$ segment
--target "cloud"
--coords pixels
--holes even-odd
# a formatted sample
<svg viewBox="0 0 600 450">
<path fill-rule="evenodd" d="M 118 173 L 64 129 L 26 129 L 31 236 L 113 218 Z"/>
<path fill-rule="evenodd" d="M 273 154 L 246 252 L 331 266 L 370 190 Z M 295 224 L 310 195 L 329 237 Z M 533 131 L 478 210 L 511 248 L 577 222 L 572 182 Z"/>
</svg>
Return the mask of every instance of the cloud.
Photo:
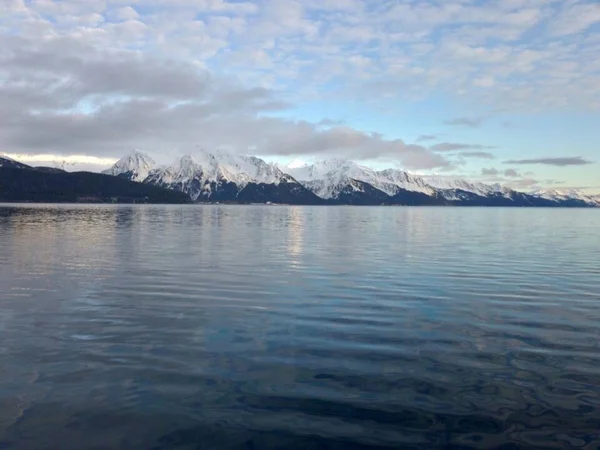
<svg viewBox="0 0 600 450">
<path fill-rule="evenodd" d="M 361 1 L 357 0 L 322 0 L 318 2 L 309 2 L 306 6 L 312 9 L 329 10 L 343 10 L 356 11 L 362 9 L 362 5 Z"/>
<path fill-rule="evenodd" d="M 417 139 L 416 141 L 419 142 L 429 141 L 433 140 L 437 140 L 439 138 L 435 135 L 420 135 Z"/>
<path fill-rule="evenodd" d="M 493 154 L 488 152 L 463 152 L 458 154 L 460 155 L 460 156 L 472 158 L 490 159 L 494 159 L 497 157 Z"/>
<path fill-rule="evenodd" d="M 600 185 L 564 185 L 564 181 L 557 181 L 553 184 L 558 184 L 562 185 L 558 188 L 561 190 L 570 191 L 570 190 L 579 191 L 585 191 L 592 190 L 596 191 L 600 189 Z M 590 193 L 592 195 L 596 195 L 598 194 Z"/>
<path fill-rule="evenodd" d="M 376 133 L 368 133 L 328 119 L 314 123 L 274 115 L 290 107 L 283 93 L 264 87 L 248 87 L 231 77 L 218 77 L 212 72 L 191 63 L 149 57 L 134 51 L 99 49 L 71 38 L 61 37 L 50 38 L 40 42 L 12 36 L 0 36 L 0 43 L 14 51 L 0 54 L 0 76 L 5 76 L 8 81 L 0 86 L 0 111 L 7 119 L 0 122 L 0 137 L 8 153 L 57 154 L 57 148 L 62 155 L 87 154 L 105 158 L 119 156 L 130 147 L 145 148 L 155 155 L 188 151 L 198 145 L 208 148 L 222 148 L 241 153 L 253 152 L 262 155 L 311 155 L 345 157 L 357 159 L 385 159 L 397 162 L 409 169 L 450 168 L 451 161 L 422 146 L 407 144 L 400 139 L 387 139 Z"/>
<path fill-rule="evenodd" d="M 114 158 L 110 158 L 104 159 L 96 157 L 84 155 L 70 155 L 62 158 L 62 162 L 65 164 L 94 164 L 105 165 L 114 163 Z M 7 154 L 10 158 L 29 164 L 36 163 L 36 165 L 54 162 L 55 160 L 52 155 L 44 154 Z"/>
<path fill-rule="evenodd" d="M 504 161 L 505 164 L 536 165 L 534 164 L 545 165 L 549 165 L 561 167 L 568 166 L 593 164 L 593 161 L 587 160 L 582 157 L 578 156 L 579 157 L 552 157 L 531 159 L 511 160 Z"/>
<path fill-rule="evenodd" d="M 448 167 L 452 165 L 450 161 L 422 146 L 406 144 L 400 139 L 387 140 L 377 134 L 367 133 L 345 126 L 339 126 L 319 131 L 314 124 L 301 122 L 290 128 L 288 133 L 276 135 L 258 147 L 269 154 L 288 155 L 320 154 L 340 156 L 361 160 L 369 159 L 399 160 L 404 168 L 414 169 L 418 167 L 430 169 L 435 168 Z"/>
<path fill-rule="evenodd" d="M 499 171 L 497 169 L 493 168 L 482 168 L 481 171 L 481 175 L 486 176 L 497 176 L 499 175 Z"/>
<path fill-rule="evenodd" d="M 134 20 L 139 18 L 140 17 L 136 10 L 132 7 L 130 6 L 126 6 L 124 7 L 118 8 L 115 12 L 115 17 L 119 20 L 125 21 L 128 20 Z"/>
<path fill-rule="evenodd" d="M 593 25 L 600 22 L 600 6 L 596 3 L 582 3 L 569 5 L 567 2 L 563 9 L 557 14 L 555 19 L 549 26 L 551 34 L 555 36 L 566 36 L 584 31 Z"/>
<path fill-rule="evenodd" d="M 345 122 L 342 120 L 334 120 L 326 118 L 321 120 L 317 123 L 318 126 L 325 127 L 338 126 L 343 124 Z"/>
<path fill-rule="evenodd" d="M 483 118 L 476 118 L 460 117 L 445 121 L 444 124 L 451 126 L 462 126 L 472 128 L 476 128 L 480 126 L 483 122 Z"/>
<path fill-rule="evenodd" d="M 250 84 L 284 86 L 300 96 L 322 94 L 334 87 L 352 98 L 369 95 L 372 102 L 426 97 L 437 92 L 466 104 L 546 111 L 556 109 L 597 110 L 599 102 L 598 67 L 594 57 L 599 51 L 599 43 L 590 36 L 577 36 L 596 24 L 599 7 L 594 0 L 479 2 L 461 0 L 375 3 L 365 0 L 329 0 L 316 3 L 296 0 L 233 1 L 223 0 L 150 0 L 141 2 L 84 2 L 73 0 L 27 2 L 11 0 L 7 17 L 0 24 L 23 36 L 35 27 L 38 34 L 78 35 L 82 39 L 106 47 L 158 52 L 201 62 L 220 71 L 237 74 Z M 83 17 L 87 14 L 98 14 L 109 19 L 92 23 Z M 78 21 L 83 26 L 66 25 L 66 16 Z M 469 117 L 466 122 L 455 124 L 474 127 Z M 113 23 L 115 14 L 126 22 Z"/>
<path fill-rule="evenodd" d="M 527 176 L 522 175 L 513 169 L 507 169 L 503 171 L 496 168 L 482 168 L 480 172 L 484 182 L 489 183 L 497 183 L 513 189 L 530 191 L 533 190 L 538 190 L 556 183 L 556 180 L 541 180 Z"/>
<path fill-rule="evenodd" d="M 434 151 L 443 152 L 447 152 L 461 150 L 466 150 L 468 149 L 473 150 L 477 150 L 492 149 L 496 147 L 476 144 L 469 144 L 453 143 L 445 142 L 443 143 L 436 144 L 430 147 Z"/>
<path fill-rule="evenodd" d="M 512 180 L 506 184 L 515 189 L 531 189 L 534 187 L 540 188 L 543 182 L 539 180 L 535 179 L 528 178 L 524 178 L 519 180 Z"/>
<path fill-rule="evenodd" d="M 485 88 L 489 88 L 494 86 L 495 85 L 495 81 L 493 77 L 491 76 L 484 76 L 486 77 L 477 78 L 473 81 L 474 85 L 480 87 Z"/>
</svg>

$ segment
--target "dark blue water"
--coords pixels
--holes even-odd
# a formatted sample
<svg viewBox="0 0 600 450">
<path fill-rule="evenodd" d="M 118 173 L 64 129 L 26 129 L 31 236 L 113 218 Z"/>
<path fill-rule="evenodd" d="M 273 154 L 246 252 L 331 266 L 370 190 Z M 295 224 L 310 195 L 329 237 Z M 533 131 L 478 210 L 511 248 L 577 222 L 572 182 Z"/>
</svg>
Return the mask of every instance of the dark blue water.
<svg viewBox="0 0 600 450">
<path fill-rule="evenodd" d="M 600 448 L 600 210 L 210 206 L 0 206 L 0 449 L 202 449 L 507 448 Z"/>
</svg>

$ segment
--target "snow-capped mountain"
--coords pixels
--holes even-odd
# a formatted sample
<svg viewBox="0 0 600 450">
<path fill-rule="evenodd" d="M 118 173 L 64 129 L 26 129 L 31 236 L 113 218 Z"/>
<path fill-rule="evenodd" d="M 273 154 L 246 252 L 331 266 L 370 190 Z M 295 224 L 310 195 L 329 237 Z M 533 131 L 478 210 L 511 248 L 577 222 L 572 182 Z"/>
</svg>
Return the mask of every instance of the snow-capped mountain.
<svg viewBox="0 0 600 450">
<path fill-rule="evenodd" d="M 418 176 L 401 170 L 391 169 L 377 171 L 347 160 L 333 159 L 331 160 L 319 161 L 311 165 L 295 163 L 281 169 L 293 176 L 320 197 L 331 201 L 341 201 L 341 192 L 346 197 L 352 192 L 361 198 L 361 202 L 367 202 L 366 195 L 371 197 L 371 204 L 432 205 L 512 206 L 598 206 L 597 201 L 591 197 L 567 195 L 552 197 L 522 193 L 497 184 L 487 184 L 479 182 L 471 182 L 458 178 L 443 176 Z M 388 197 L 383 197 L 376 192 L 365 188 L 366 184 Z"/>
<path fill-rule="evenodd" d="M 243 186 L 248 183 L 252 182 L 257 183 L 278 184 L 284 180 L 289 180 L 289 177 L 280 170 L 276 165 L 267 163 L 262 159 L 252 156 L 237 155 L 227 152 L 220 151 L 216 152 L 210 153 L 202 152 L 199 157 L 205 159 L 199 163 L 204 167 L 211 167 L 212 172 L 217 174 L 220 170 L 222 174 L 228 181 L 234 182 L 239 186 Z"/>
<path fill-rule="evenodd" d="M 313 164 L 296 161 L 286 166 L 268 163 L 258 157 L 238 155 L 222 151 L 202 151 L 182 157 L 171 165 L 157 166 L 151 158 L 137 150 L 120 160 L 105 173 L 164 187 L 187 193 L 196 202 L 240 202 L 244 203 L 261 202 L 309 204 L 417 205 L 523 206 L 600 206 L 600 201 L 596 198 L 579 193 L 523 193 L 495 184 L 491 185 L 443 176 L 419 176 L 397 169 L 375 170 L 348 160 L 336 159 L 319 161 Z"/>
<path fill-rule="evenodd" d="M 548 189 L 534 191 L 532 195 L 549 200 L 557 202 L 578 201 L 593 205 L 600 206 L 600 196 L 589 195 L 577 190 L 566 190 Z"/>
<path fill-rule="evenodd" d="M 336 199 L 340 193 L 346 189 L 350 192 L 363 192 L 364 190 L 362 183 L 356 183 L 366 179 L 372 181 L 372 170 L 349 161 L 341 160 L 323 160 L 312 165 L 298 166 L 294 167 L 294 165 L 288 166 L 282 169 L 287 173 L 302 183 L 323 199 Z"/>
<path fill-rule="evenodd" d="M 349 160 L 334 159 L 319 161 L 312 165 L 298 166 L 293 167 L 289 166 L 282 169 L 299 181 L 311 186 L 314 192 L 321 197 L 327 199 L 336 198 L 337 193 L 344 189 L 347 185 L 359 189 L 355 186 L 348 180 L 354 180 L 369 184 L 390 196 L 394 196 L 402 189 L 415 192 L 420 192 L 430 195 L 435 194 L 435 189 L 425 183 L 423 179 L 400 170 L 388 169 L 381 171 L 377 171 Z"/>
<path fill-rule="evenodd" d="M 246 202 L 279 200 L 291 203 L 305 202 L 310 203 L 320 203 L 320 199 L 289 175 L 282 172 L 276 165 L 267 163 L 258 157 L 238 155 L 222 151 L 209 152 L 201 150 L 193 155 L 185 155 L 171 165 L 157 166 L 152 159 L 138 151 L 134 151 L 120 160 L 112 167 L 104 173 L 131 178 L 142 182 L 172 189 L 187 193 L 195 201 L 242 201 Z"/>
<path fill-rule="evenodd" d="M 150 172 L 157 165 L 151 157 L 136 149 L 127 155 L 118 160 L 111 168 L 102 172 L 104 174 L 118 176 L 126 178 L 132 181 L 142 182 L 147 178 Z"/>
<path fill-rule="evenodd" d="M 212 153 L 202 152 L 192 156 L 187 154 L 174 164 L 166 167 L 159 167 L 151 171 L 146 179 L 147 182 L 176 189 L 187 193 L 195 200 L 217 196 L 224 188 L 230 196 L 232 189 L 239 193 L 250 184 L 265 184 L 277 186 L 281 183 L 297 183 L 293 178 L 284 173 L 275 166 L 255 157 L 241 156 L 223 152 Z"/>
<path fill-rule="evenodd" d="M 253 156 L 244 156 L 222 151 L 203 151 L 181 157 L 171 165 L 159 166 L 149 155 L 135 149 L 102 173 L 186 193 L 194 201 L 205 202 L 320 204 L 391 205 L 438 205 L 493 206 L 600 207 L 600 196 L 587 194 L 573 190 L 546 190 L 524 193 L 496 184 L 488 184 L 444 176 L 419 176 L 397 169 L 375 170 L 348 160 L 336 159 L 319 161 L 311 165 L 297 160 L 285 167 L 270 163 Z M 21 169 L 42 173 L 66 173 L 60 169 L 45 167 L 32 167 L 3 155 L 0 158 L 0 169 Z"/>
<path fill-rule="evenodd" d="M 398 192 L 397 188 L 403 189 L 408 191 L 419 192 L 429 195 L 433 195 L 436 193 L 436 189 L 423 178 L 401 170 L 393 169 L 387 169 L 377 172 L 380 179 L 380 183 L 386 183 L 392 186 L 387 192 L 391 195 L 397 194 Z"/>
<path fill-rule="evenodd" d="M 431 182 L 426 178 L 411 174 L 405 171 L 394 169 L 387 169 L 379 171 L 345 160 L 335 159 L 319 161 L 312 165 L 297 166 L 293 167 L 288 166 L 282 169 L 303 183 L 321 197 L 327 199 L 336 199 L 339 192 L 346 188 L 358 189 L 350 181 L 354 180 L 367 183 L 391 197 L 397 196 L 402 193 L 408 192 L 419 193 L 432 197 L 439 198 L 440 202 L 444 200 L 458 200 L 460 196 L 459 190 L 485 196 L 492 192 L 501 190 L 500 186 L 489 186 L 482 183 L 471 183 L 457 179 L 452 180 L 441 177 L 433 177 Z"/>
<path fill-rule="evenodd" d="M 470 182 L 459 178 L 436 175 L 424 176 L 423 179 L 426 183 L 436 189 L 443 190 L 458 190 L 472 193 L 483 196 L 487 196 L 491 194 L 498 193 L 505 195 L 509 193 L 510 189 L 504 188 L 499 184 L 487 184 L 479 182 Z"/>
<path fill-rule="evenodd" d="M 249 175 L 228 165 L 221 165 L 216 157 L 210 154 L 200 154 L 200 162 L 196 160 L 190 155 L 185 155 L 173 164 L 169 166 L 156 168 L 151 171 L 144 182 L 154 184 L 187 193 L 195 201 L 206 199 L 216 198 L 225 191 L 232 196 L 249 183 Z"/>
<path fill-rule="evenodd" d="M 189 198 L 181 193 L 149 185 L 144 185 L 128 180 L 124 177 L 116 177 L 108 175 L 84 171 L 70 172 L 54 167 L 30 166 L 3 156 L 0 159 L 0 202 L 35 202 L 54 203 L 77 202 L 110 203 L 116 202 L 123 203 L 174 203 L 179 204 L 190 203 Z"/>
</svg>

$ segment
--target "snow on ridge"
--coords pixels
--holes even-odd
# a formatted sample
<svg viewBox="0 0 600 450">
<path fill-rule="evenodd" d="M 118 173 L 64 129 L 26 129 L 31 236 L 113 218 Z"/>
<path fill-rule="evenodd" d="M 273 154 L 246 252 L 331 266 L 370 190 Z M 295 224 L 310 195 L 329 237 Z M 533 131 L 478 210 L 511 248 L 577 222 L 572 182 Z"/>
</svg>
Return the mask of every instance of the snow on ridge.
<svg viewBox="0 0 600 450">
<path fill-rule="evenodd" d="M 138 150 L 134 150 L 129 154 L 125 156 L 103 173 L 114 175 L 129 173 L 134 181 L 143 181 L 149 179 L 154 183 L 166 184 L 181 183 L 188 183 L 195 179 L 202 184 L 213 182 L 233 182 L 241 189 L 251 182 L 271 184 L 278 184 L 284 180 L 290 182 L 289 178 L 274 164 L 267 163 L 260 158 L 235 154 L 223 150 L 209 151 L 202 150 L 189 154 L 185 154 L 171 164 L 159 166 L 146 154 Z"/>
<path fill-rule="evenodd" d="M 378 171 L 348 160 L 336 159 L 318 161 L 311 165 L 295 168 L 288 166 L 284 170 L 299 181 L 310 187 L 318 195 L 328 199 L 341 189 L 342 184 L 351 184 L 348 180 L 356 180 L 367 183 L 391 196 L 396 195 L 401 189 L 424 193 L 428 195 L 434 195 L 436 190 L 420 177 L 398 169 L 387 169 Z M 318 186 L 317 190 L 313 189 Z"/>
<path fill-rule="evenodd" d="M 589 195 L 575 189 L 543 189 L 530 193 L 532 195 L 549 200 L 555 201 L 578 200 L 594 205 L 600 206 L 600 196 Z"/>
<path fill-rule="evenodd" d="M 498 184 L 488 184 L 480 182 L 470 182 L 459 178 L 436 175 L 424 176 L 423 179 L 432 186 L 437 189 L 448 190 L 461 190 L 474 193 L 480 195 L 485 196 L 496 193 L 501 193 L 505 194 L 510 191 Z"/>
<path fill-rule="evenodd" d="M 134 150 L 129 154 L 122 158 L 112 167 L 103 173 L 114 175 L 129 173 L 132 180 L 149 182 L 165 186 L 179 186 L 180 190 L 193 191 L 192 197 L 200 195 L 201 190 L 211 190 L 211 184 L 234 183 L 240 191 L 249 183 L 278 184 L 282 182 L 299 182 L 320 197 L 326 199 L 334 198 L 345 189 L 357 190 L 362 185 L 352 180 L 369 184 L 390 196 L 394 196 L 403 190 L 422 193 L 431 196 L 440 195 L 449 200 L 459 200 L 466 195 L 460 191 L 471 193 L 484 197 L 501 196 L 511 198 L 516 192 L 498 184 L 487 184 L 480 182 L 470 182 L 463 179 L 441 175 L 421 176 L 397 169 L 375 170 L 347 159 L 327 159 L 308 164 L 303 161 L 296 160 L 285 166 L 274 163 L 268 163 L 258 157 L 241 155 L 222 150 L 209 151 L 201 150 L 181 157 L 171 165 L 157 166 L 153 159 L 139 150 Z M 528 194 L 555 201 L 576 199 L 600 207 L 600 196 L 593 196 L 573 191 L 546 190 Z"/>
<path fill-rule="evenodd" d="M 355 184 L 351 182 L 355 180 L 369 184 L 390 196 L 398 194 L 402 189 L 432 195 L 436 194 L 436 189 L 431 186 L 420 177 L 398 169 L 387 169 L 378 171 L 349 160 L 339 159 L 320 160 L 311 165 L 296 167 L 289 165 L 283 168 L 284 171 L 312 190 L 318 195 L 324 198 L 333 198 L 346 186 L 354 190 Z"/>
<path fill-rule="evenodd" d="M 307 165 L 299 167 L 292 167 L 288 166 L 283 168 L 285 172 L 307 187 L 320 197 L 326 199 L 336 198 L 344 187 L 349 187 L 353 190 L 359 189 L 356 184 L 351 180 L 356 180 L 373 184 L 375 183 L 376 179 L 375 171 L 367 167 L 359 165 L 352 161 L 340 159 L 332 159 L 328 160 L 320 160 L 311 165 Z"/>
<path fill-rule="evenodd" d="M 423 193 L 429 195 L 434 195 L 436 191 L 430 184 L 426 182 L 423 178 L 398 169 L 385 169 L 376 173 L 380 176 L 380 178 L 393 185 L 405 190 Z"/>
<path fill-rule="evenodd" d="M 3 159 L 7 160 L 11 162 L 19 162 L 14 159 L 10 157 L 6 154 L 4 153 L 0 153 L 0 158 Z"/>
<path fill-rule="evenodd" d="M 156 164 L 154 160 L 148 155 L 136 149 L 134 149 L 128 154 L 120 159 L 110 168 L 102 172 L 102 173 L 110 175 L 118 175 L 126 173 L 131 173 L 131 180 L 140 182 L 145 180 L 148 176 L 151 170 L 155 168 Z"/>
</svg>

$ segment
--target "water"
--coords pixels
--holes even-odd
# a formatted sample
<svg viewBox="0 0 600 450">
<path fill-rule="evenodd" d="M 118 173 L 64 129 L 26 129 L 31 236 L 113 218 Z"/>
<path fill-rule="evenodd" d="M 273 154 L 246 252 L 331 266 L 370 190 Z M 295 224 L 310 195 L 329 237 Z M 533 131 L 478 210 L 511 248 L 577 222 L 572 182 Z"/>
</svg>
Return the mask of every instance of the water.
<svg viewBox="0 0 600 450">
<path fill-rule="evenodd" d="M 0 206 L 0 449 L 189 449 L 518 448 L 600 448 L 600 210 L 210 206 L 49 206 Z"/>
</svg>

